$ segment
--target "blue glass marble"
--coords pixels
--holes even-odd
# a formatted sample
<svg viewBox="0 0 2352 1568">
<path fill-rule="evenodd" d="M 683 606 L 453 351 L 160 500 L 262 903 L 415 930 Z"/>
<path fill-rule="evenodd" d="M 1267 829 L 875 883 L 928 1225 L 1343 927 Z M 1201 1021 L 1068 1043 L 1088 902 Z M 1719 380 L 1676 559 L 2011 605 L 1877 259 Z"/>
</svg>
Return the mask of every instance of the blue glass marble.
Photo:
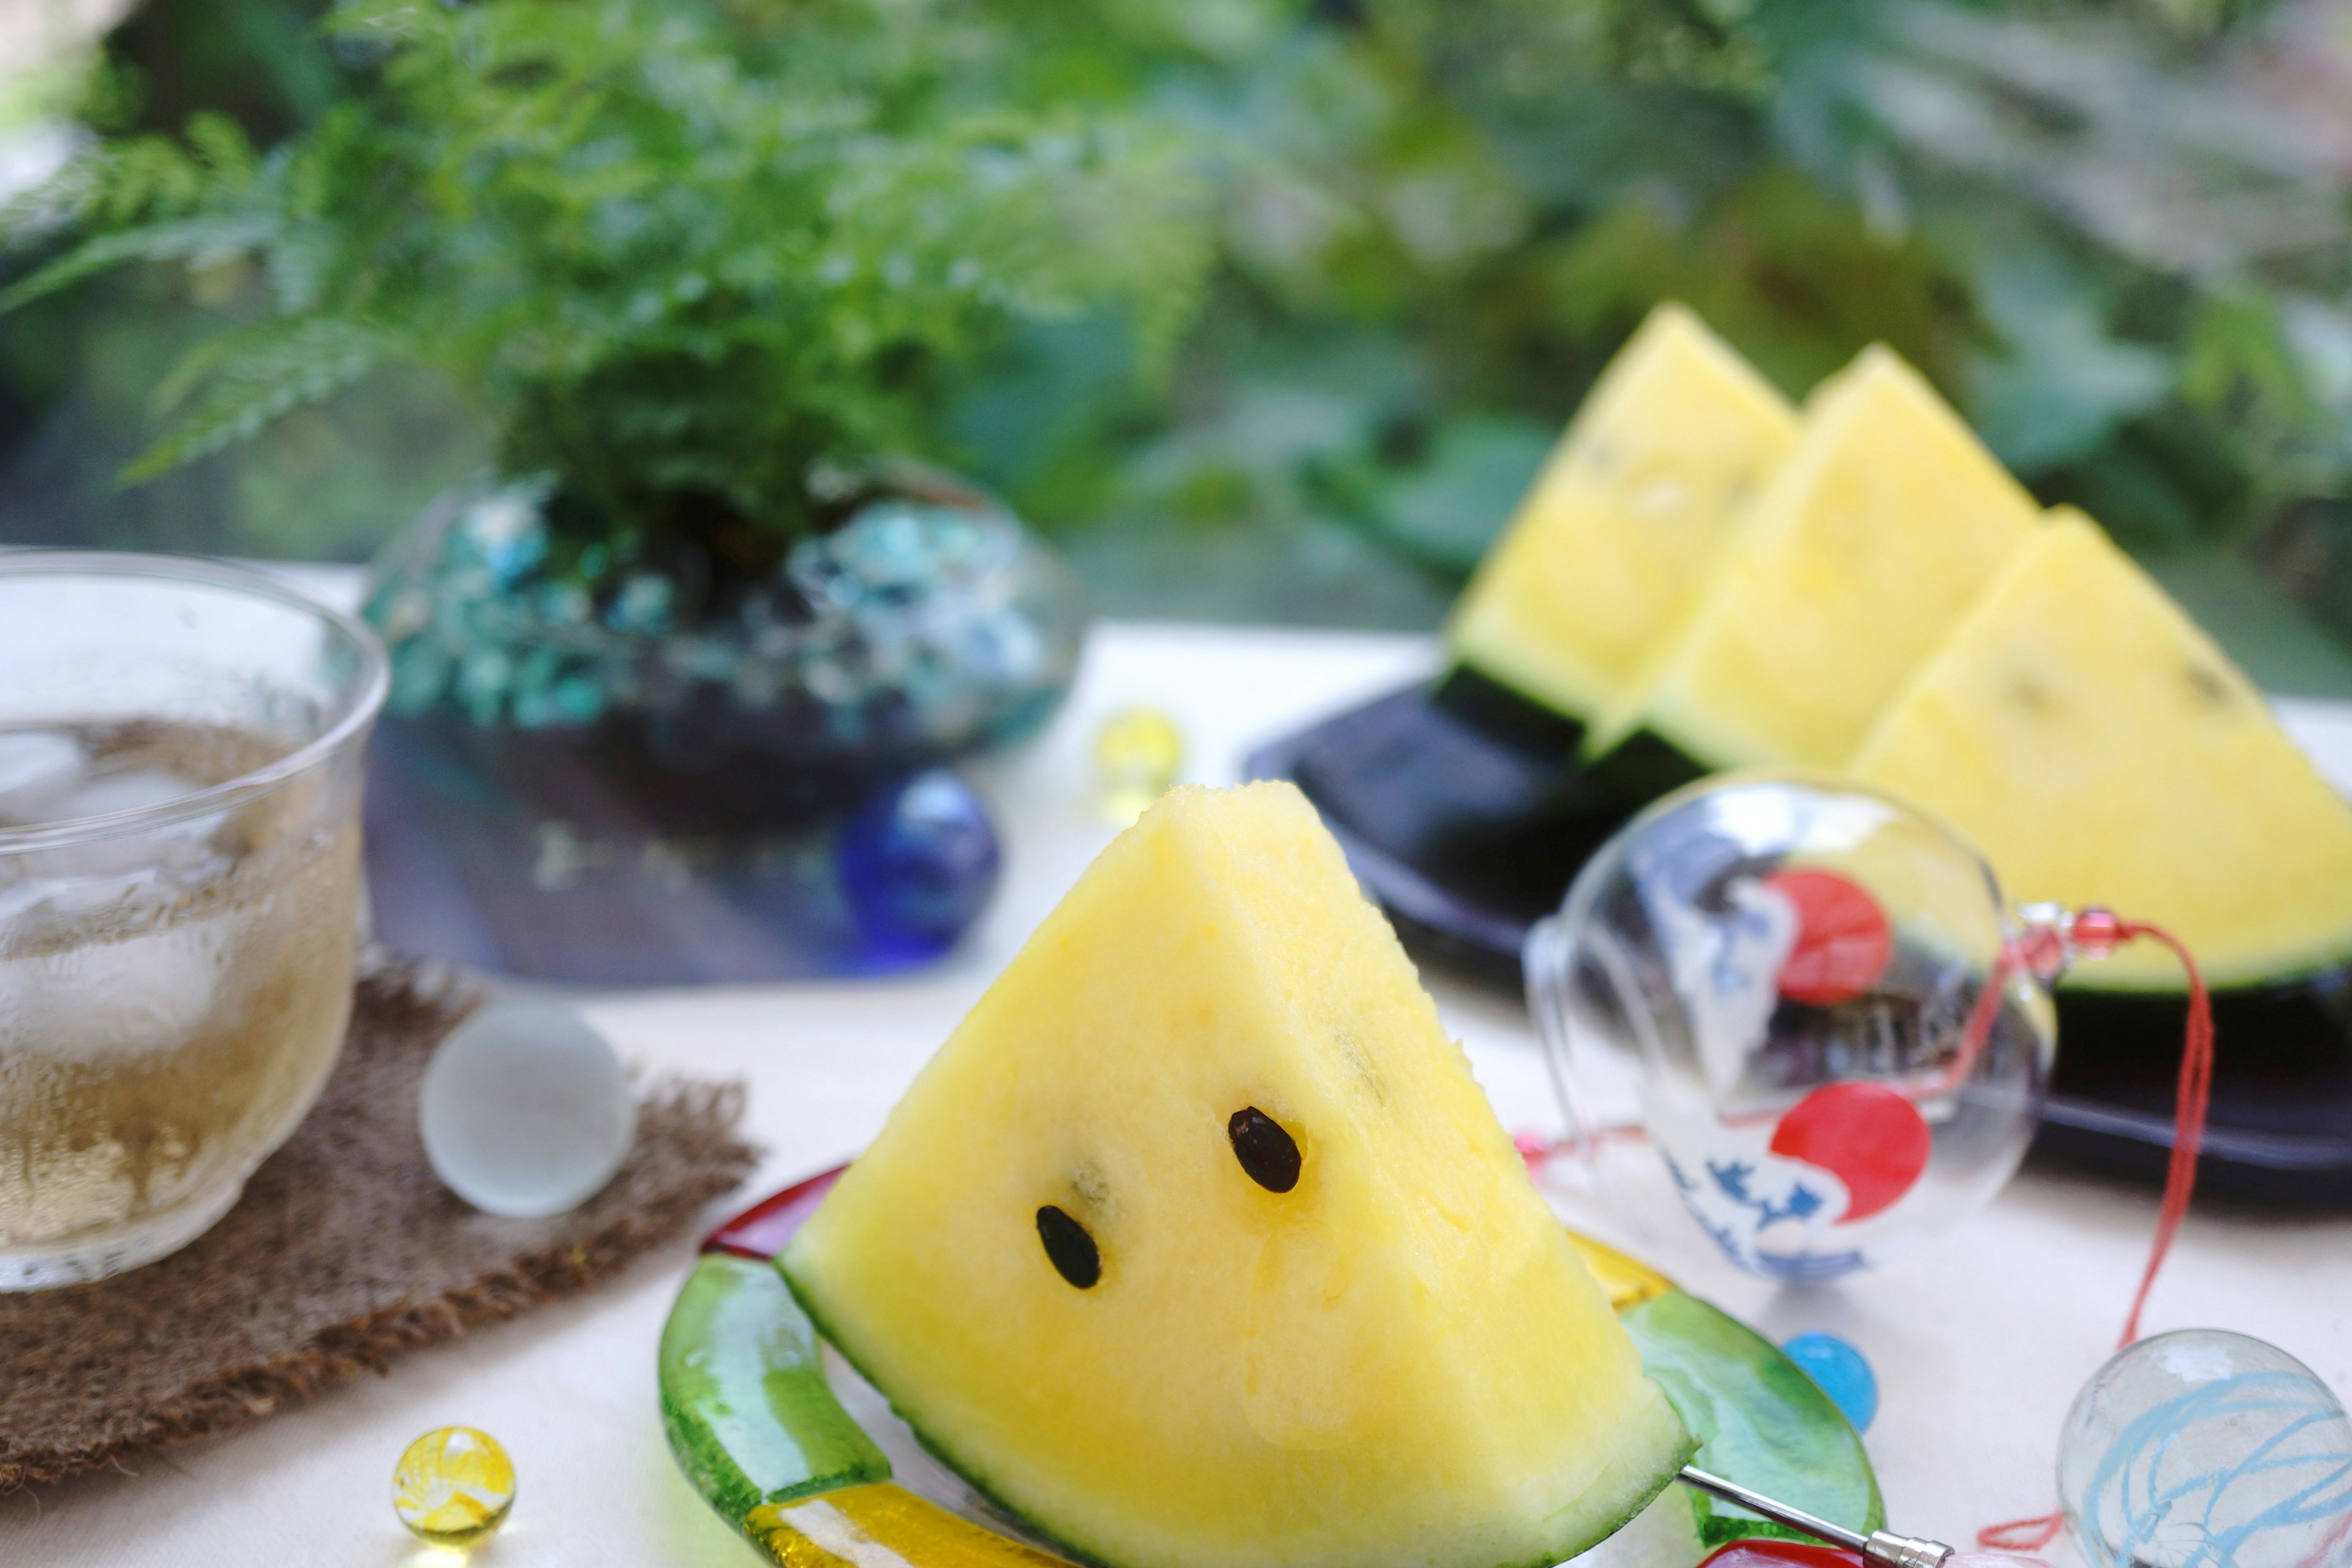
<svg viewBox="0 0 2352 1568">
<path fill-rule="evenodd" d="M 966 783 L 951 770 L 934 768 L 881 791 L 847 819 L 835 847 L 835 861 L 842 892 L 863 938 L 884 954 L 910 955 L 942 951 L 958 940 L 984 907 L 997 882 L 1001 858 L 998 840 L 984 805 Z"/>
<path fill-rule="evenodd" d="M 2084 1386 L 2068 1415 L 2060 1445 L 2058 1480 L 2066 1525 L 2088 1568 L 2341 1568 L 2352 1556 L 2352 1419 L 2326 1384 L 2285 1352 L 2249 1336 L 2216 1330 L 2185 1330 L 2145 1339 L 2118 1352 Z"/>
<path fill-rule="evenodd" d="M 1840 1337 L 1823 1332 L 1809 1332 L 1789 1340 L 1782 1347 L 1784 1353 L 1821 1387 L 1857 1431 L 1866 1431 L 1874 1417 L 1880 1400 L 1874 1373 L 1859 1349 Z"/>
</svg>

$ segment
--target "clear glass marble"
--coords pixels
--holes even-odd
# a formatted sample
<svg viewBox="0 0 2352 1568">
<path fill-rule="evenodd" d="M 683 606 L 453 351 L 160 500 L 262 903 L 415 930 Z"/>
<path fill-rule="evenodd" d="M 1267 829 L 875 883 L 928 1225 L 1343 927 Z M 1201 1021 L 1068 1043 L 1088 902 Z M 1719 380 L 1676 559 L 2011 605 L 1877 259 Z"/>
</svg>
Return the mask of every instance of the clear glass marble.
<svg viewBox="0 0 2352 1568">
<path fill-rule="evenodd" d="M 2275 1346 L 2241 1333 L 2193 1328 L 2146 1338 L 2121 1351 L 2091 1378 L 2074 1403 L 2062 1431 L 2057 1478 L 2067 1529 L 2088 1568 L 2341 1568 L 2352 1560 L 2352 1422 L 2337 1397 L 2305 1365 Z"/>
</svg>

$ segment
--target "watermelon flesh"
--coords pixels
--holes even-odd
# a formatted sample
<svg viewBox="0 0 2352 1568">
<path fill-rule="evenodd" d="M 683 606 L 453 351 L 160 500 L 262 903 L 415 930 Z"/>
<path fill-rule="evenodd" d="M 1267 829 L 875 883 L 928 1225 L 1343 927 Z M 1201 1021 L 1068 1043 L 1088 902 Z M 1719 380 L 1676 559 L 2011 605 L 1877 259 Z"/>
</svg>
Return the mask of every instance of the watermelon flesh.
<svg viewBox="0 0 2352 1568">
<path fill-rule="evenodd" d="M 1490 550 L 1452 617 L 1446 638 L 1454 658 L 1561 715 L 1586 721 L 1638 690 L 1656 651 L 1687 616 L 1705 567 L 1738 511 L 1796 440 L 1797 416 L 1780 394 L 1687 310 L 1672 302 L 1658 306 L 1605 370 L 1498 542 Z"/>
<path fill-rule="evenodd" d="M 2188 943 L 2216 986 L 2244 985 L 2327 967 L 2352 952 L 2352 813 L 2275 721 L 2261 694 L 2167 595 L 2081 513 L 2063 508 L 2002 573 L 1882 716 L 1852 761 L 1854 774 L 1937 813 L 1984 852 L 2011 900 L 2106 905 L 2129 918 L 2160 923 Z M 2144 942 L 2072 973 L 2079 988 L 2178 991 L 2181 971 L 2168 952 Z"/>
<path fill-rule="evenodd" d="M 1588 733 L 1587 748 L 1595 757 L 1645 731 L 1706 769 L 1759 765 L 1843 766 L 1882 708 L 2009 556 L 2039 525 L 2039 509 L 1919 375 L 1890 351 L 1874 345 L 1811 397 L 1796 446 L 1740 519 L 1687 623 L 1661 656 L 1654 679 Z"/>
<path fill-rule="evenodd" d="M 1691 1441 L 1529 1178 L 1384 921 L 1362 900 L 1337 847 L 1293 786 L 1264 783 L 1228 792 L 1178 788 L 1107 849 L 941 1049 L 780 1260 L 794 1290 L 832 1340 L 941 1458 L 1034 1530 L 1076 1555 L 1118 1568 L 1530 1568 L 1574 1556 L 1643 1509 L 1684 1462 Z"/>
</svg>

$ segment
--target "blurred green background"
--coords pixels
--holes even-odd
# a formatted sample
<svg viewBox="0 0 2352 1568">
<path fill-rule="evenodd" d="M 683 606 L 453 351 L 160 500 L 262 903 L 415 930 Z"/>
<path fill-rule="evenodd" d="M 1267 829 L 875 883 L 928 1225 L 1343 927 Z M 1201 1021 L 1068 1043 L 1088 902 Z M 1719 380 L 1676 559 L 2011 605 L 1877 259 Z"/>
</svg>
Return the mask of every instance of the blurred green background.
<svg viewBox="0 0 2352 1568">
<path fill-rule="evenodd" d="M 1105 0 L 1161 12 L 1186 48 L 1094 63 L 1101 83 L 1196 136 L 1220 191 L 1215 280 L 1171 374 L 1134 383 L 1119 323 L 1072 318 L 1031 330 L 965 375 L 929 437 L 929 453 L 998 489 L 1077 564 L 1109 614 L 1406 627 L 1433 626 L 1607 355 L 1657 298 L 1683 298 L 1794 395 L 1877 339 L 1919 363 L 2042 497 L 2081 504 L 2156 566 L 2269 685 L 2352 696 L 2352 668 L 2315 625 L 2352 633 L 2352 5 L 2341 0 L 1927 4 L 1901 0 Z M 0 321 L 0 540 L 358 561 L 487 453 L 449 390 L 418 375 L 378 377 L 215 457 L 129 489 L 116 475 L 157 433 L 154 389 L 190 339 L 235 303 L 239 278 L 162 269 L 121 272 Z M 196 110 L 226 111 L 265 144 L 314 121 L 367 69 L 317 37 L 307 0 L 151 0 L 99 37 L 0 7 L 0 188 L 23 188 L 71 148 L 74 121 L 175 131 Z"/>
</svg>

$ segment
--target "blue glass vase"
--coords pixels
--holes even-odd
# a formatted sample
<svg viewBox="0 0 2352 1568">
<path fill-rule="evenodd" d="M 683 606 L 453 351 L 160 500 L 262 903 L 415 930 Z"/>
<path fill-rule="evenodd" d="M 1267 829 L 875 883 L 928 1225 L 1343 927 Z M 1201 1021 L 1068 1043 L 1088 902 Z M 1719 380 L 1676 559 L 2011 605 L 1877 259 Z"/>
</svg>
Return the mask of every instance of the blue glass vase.
<svg viewBox="0 0 2352 1568">
<path fill-rule="evenodd" d="M 700 558 L 635 559 L 556 527 L 557 491 L 547 480 L 478 484 L 442 502 L 388 550 L 374 567 L 365 612 L 391 648 L 394 687 L 371 763 L 367 863 L 378 939 L 394 949 L 523 977 L 604 985 L 688 984 L 874 972 L 903 967 L 943 952 L 985 900 L 996 858 L 971 847 L 976 801 L 951 808 L 938 769 L 1034 735 L 1067 694 L 1086 624 L 1075 580 L 999 505 L 950 478 L 909 468 L 847 498 L 838 527 L 798 541 L 774 568 L 715 596 Z M 872 911 L 902 906 L 934 910 L 917 937 Z M 877 858 L 857 839 L 901 818 L 909 824 Z M 963 837 L 927 846 L 924 825 Z"/>
</svg>

